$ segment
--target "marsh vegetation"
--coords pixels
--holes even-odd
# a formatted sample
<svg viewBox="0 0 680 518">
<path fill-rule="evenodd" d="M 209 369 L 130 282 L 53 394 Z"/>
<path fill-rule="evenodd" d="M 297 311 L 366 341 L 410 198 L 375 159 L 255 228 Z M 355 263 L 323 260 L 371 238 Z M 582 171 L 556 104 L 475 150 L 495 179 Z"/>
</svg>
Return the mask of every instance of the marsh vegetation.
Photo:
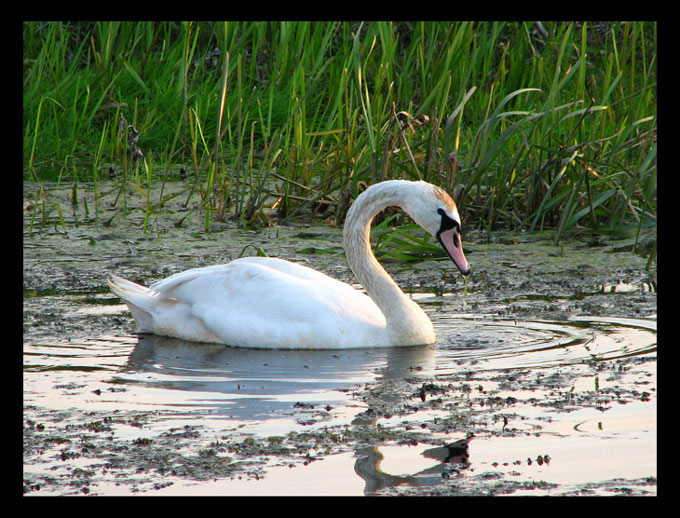
<svg viewBox="0 0 680 518">
<path fill-rule="evenodd" d="M 96 198 L 88 213 L 98 218 L 101 179 L 115 178 L 116 205 L 123 212 L 131 195 L 146 201 L 144 228 L 170 197 L 201 193 L 200 214 L 208 230 L 211 222 L 235 218 L 240 226 L 257 226 L 312 214 L 330 222 L 342 222 L 346 209 L 363 185 L 390 178 L 424 179 L 442 186 L 455 197 L 466 223 L 488 229 L 554 230 L 556 242 L 582 231 L 656 236 L 656 24 L 651 22 L 223 22 L 25 22 L 24 27 L 24 180 L 34 182 L 54 181 L 72 186 L 75 205 L 80 182 L 93 183 Z M 33 202 L 45 219 L 58 218 L 64 208 L 43 189 Z M 184 180 L 187 189 L 169 194 L 162 188 L 167 181 Z"/>
</svg>

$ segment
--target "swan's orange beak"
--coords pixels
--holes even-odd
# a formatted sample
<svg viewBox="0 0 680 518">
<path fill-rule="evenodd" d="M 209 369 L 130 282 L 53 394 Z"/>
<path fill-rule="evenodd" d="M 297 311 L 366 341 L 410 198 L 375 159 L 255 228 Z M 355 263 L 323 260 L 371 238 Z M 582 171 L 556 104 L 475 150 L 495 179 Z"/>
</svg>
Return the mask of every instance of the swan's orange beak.
<svg viewBox="0 0 680 518">
<path fill-rule="evenodd" d="M 439 232 L 437 236 L 442 246 L 447 252 L 460 271 L 462 275 L 468 275 L 470 272 L 470 268 L 463 251 L 458 225 L 446 230 Z"/>
</svg>

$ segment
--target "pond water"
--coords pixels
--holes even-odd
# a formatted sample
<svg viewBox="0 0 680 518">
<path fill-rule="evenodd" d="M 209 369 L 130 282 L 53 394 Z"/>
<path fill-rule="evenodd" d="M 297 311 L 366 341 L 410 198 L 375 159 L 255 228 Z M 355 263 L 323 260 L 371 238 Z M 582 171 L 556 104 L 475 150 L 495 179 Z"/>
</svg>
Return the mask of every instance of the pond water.
<svg viewBox="0 0 680 518">
<path fill-rule="evenodd" d="M 493 241 L 467 234 L 466 252 L 474 270 L 467 288 L 443 261 L 386 265 L 395 278 L 432 317 L 438 337 L 435 346 L 341 351 L 284 351 L 250 350 L 136 334 L 126 307 L 104 287 L 109 272 L 147 282 L 185 268 L 225 261 L 250 244 L 352 281 L 341 254 L 307 255 L 296 251 L 315 247 L 341 250 L 341 229 L 313 226 L 264 229 L 257 233 L 228 228 L 211 235 L 169 224 L 154 236 L 139 231 L 139 221 L 123 231 L 85 223 L 81 214 L 78 225 L 65 231 L 28 229 L 24 236 L 24 492 L 31 495 L 67 494 L 360 495 L 381 494 L 656 495 L 656 276 L 644 271 L 645 260 L 615 242 L 592 247 L 577 243 L 559 250 L 541 238 L 504 235 Z"/>
<path fill-rule="evenodd" d="M 456 380 L 463 376 L 474 392 L 493 394 L 495 398 L 515 400 L 544 398 L 541 388 L 504 387 L 515 372 L 538 372 L 572 368 L 572 394 L 606 394 L 609 387 L 623 386 L 621 377 L 573 376 L 584 365 L 626 358 L 656 356 L 656 324 L 653 320 L 612 318 L 579 318 L 566 321 L 521 321 L 487 315 L 449 313 L 440 301 L 432 315 L 440 340 L 436 346 L 346 351 L 273 351 L 240 349 L 152 336 L 106 336 L 67 343 L 26 343 L 24 349 L 24 403 L 73 418 L 74 407 L 83 415 L 155 415 L 153 420 L 140 427 L 121 420 L 106 432 L 119 441 L 156 440 L 168 431 L 199 426 L 223 438 L 230 432 L 251 434 L 263 438 L 355 424 L 368 405 L 356 395 L 356 386 L 373 383 L 373 390 L 385 389 L 389 400 L 389 380 Z M 568 410 L 513 404 L 513 420 L 540 421 L 553 414 L 537 435 L 514 432 L 512 436 L 479 438 L 470 441 L 464 473 L 491 468 L 525 484 L 513 493 L 540 492 L 527 482 L 573 487 L 620 478 L 644 479 L 656 475 L 656 404 L 642 398 L 604 410 L 591 403 Z M 414 445 L 393 440 L 332 455 L 292 470 L 278 460 L 268 468 L 265 476 L 202 481 L 182 479 L 156 491 L 161 494 L 369 494 L 386 487 L 420 487 L 439 483 L 452 465 L 428 454 L 446 434 L 432 432 L 430 441 Z M 403 429 L 451 417 L 451 409 L 444 405 L 397 417 L 380 416 L 369 425 L 388 427 L 397 420 Z M 626 375 L 649 391 L 655 386 L 655 363 L 645 361 Z M 130 488 L 109 482 L 98 484 L 101 494 L 127 493 Z M 64 461 L 59 456 L 43 463 L 42 470 L 63 469 Z M 550 464 L 526 463 L 550 452 Z M 108 312 L 123 312 L 124 306 L 104 306 Z M 101 465 L 101 460 L 92 459 L 81 467 Z M 85 313 L 96 313 L 97 306 L 80 308 Z"/>
</svg>

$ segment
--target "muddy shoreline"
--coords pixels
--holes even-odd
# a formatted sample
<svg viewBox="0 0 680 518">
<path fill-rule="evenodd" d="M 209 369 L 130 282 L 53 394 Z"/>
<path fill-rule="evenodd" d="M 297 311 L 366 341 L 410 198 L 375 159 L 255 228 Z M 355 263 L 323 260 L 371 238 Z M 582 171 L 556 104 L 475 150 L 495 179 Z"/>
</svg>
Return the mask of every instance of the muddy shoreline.
<svg viewBox="0 0 680 518">
<path fill-rule="evenodd" d="M 302 262 L 346 281 L 354 282 L 343 255 L 341 228 L 312 222 L 241 231 L 232 222 L 214 223 L 207 234 L 196 206 L 173 206 L 153 215 L 146 233 L 141 230 L 145 205 L 130 198 L 126 214 L 102 199 L 98 221 L 94 221 L 92 195 L 82 190 L 77 206 L 69 205 L 69 189 L 50 190 L 51 200 L 61 200 L 63 226 L 53 215 L 45 225 L 30 207 L 24 214 L 24 493 L 28 495 L 191 494 L 212 488 L 215 494 L 229 494 L 229 482 L 264 484 L 286 469 L 290 476 L 344 459 L 361 486 L 357 494 L 399 495 L 656 495 L 656 469 L 639 476 L 616 476 L 560 483 L 532 475 L 548 468 L 558 471 L 567 451 L 590 425 L 602 444 L 618 448 L 616 436 L 604 437 L 611 417 L 633 412 L 645 424 L 656 417 L 656 347 L 630 356 L 623 354 L 539 368 L 485 368 L 483 359 L 460 359 L 457 370 L 420 369 L 416 362 L 398 373 L 379 371 L 372 380 L 335 389 L 346 400 L 344 405 L 312 400 L 288 401 L 284 413 L 292 424 L 283 434 L 253 431 L 249 426 L 215 427 L 199 419 L 174 421 L 173 410 L 162 407 L 114 409 L 111 402 L 129 388 L 116 374 L 130 368 L 128 357 L 140 351 L 132 319 L 106 287 L 106 276 L 114 273 L 145 284 L 190 267 L 221 263 L 262 250 L 268 254 Z M 473 268 L 467 287 L 448 261 L 384 264 L 404 290 L 417 296 L 430 293 L 430 312 L 442 307 L 508 321 L 541 319 L 558 322 L 581 316 L 656 321 L 656 265 L 645 271 L 646 257 L 632 253 L 632 240 L 577 239 L 560 247 L 552 243 L 550 234 L 485 233 L 472 230 L 463 234 L 466 254 Z M 59 346 L 102 347 L 112 347 L 110 362 L 71 369 L 51 363 Z M 382 469 L 392 453 L 409 452 L 424 453 L 432 465 L 411 473 L 391 474 Z M 512 445 L 545 440 L 546 447 L 524 455 Z M 481 446 L 509 444 L 483 463 Z M 53 398 L 89 402 L 82 407 L 53 402 Z"/>
</svg>

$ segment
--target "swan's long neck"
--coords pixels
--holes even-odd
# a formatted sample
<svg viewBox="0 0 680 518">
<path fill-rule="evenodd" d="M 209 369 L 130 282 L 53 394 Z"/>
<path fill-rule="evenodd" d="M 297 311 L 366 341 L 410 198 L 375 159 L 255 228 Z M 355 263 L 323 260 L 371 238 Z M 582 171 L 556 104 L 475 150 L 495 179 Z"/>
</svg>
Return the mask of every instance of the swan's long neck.
<svg viewBox="0 0 680 518">
<path fill-rule="evenodd" d="M 359 196 L 348 211 L 344 228 L 344 240 L 346 253 L 350 267 L 360 283 L 382 312 L 385 317 L 389 334 L 402 343 L 406 340 L 414 344 L 434 343 L 434 331 L 428 317 L 416 303 L 407 297 L 378 261 L 373 253 L 370 240 L 371 223 L 376 214 L 388 207 L 405 205 L 410 182 L 394 181 L 387 181 L 370 187 Z"/>
</svg>

